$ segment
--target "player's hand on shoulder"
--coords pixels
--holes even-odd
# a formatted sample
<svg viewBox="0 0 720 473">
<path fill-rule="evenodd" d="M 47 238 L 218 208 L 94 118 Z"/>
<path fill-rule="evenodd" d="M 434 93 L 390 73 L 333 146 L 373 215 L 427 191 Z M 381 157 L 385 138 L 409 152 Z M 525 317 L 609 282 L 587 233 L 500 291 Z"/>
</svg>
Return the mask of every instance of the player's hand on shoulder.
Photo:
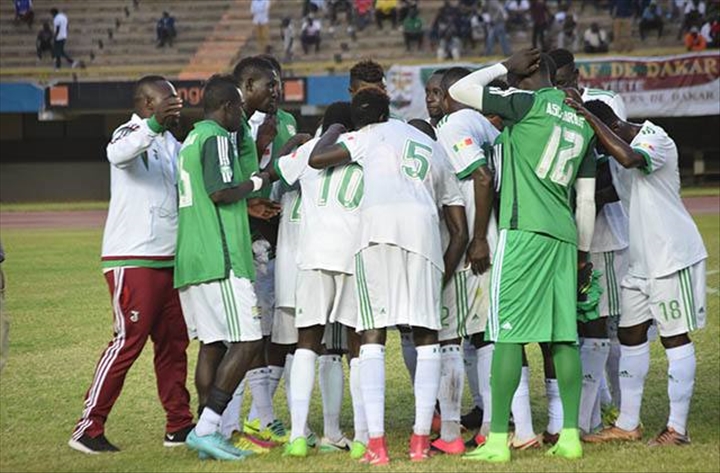
<svg viewBox="0 0 720 473">
<path fill-rule="evenodd" d="M 251 198 L 253 199 L 248 199 L 247 206 L 249 216 L 265 220 L 272 218 L 279 214 L 281 209 L 280 204 L 271 200 L 263 198 Z M 268 173 L 260 173 L 259 176 Z"/>
<path fill-rule="evenodd" d="M 179 119 L 181 110 L 183 106 L 182 98 L 171 96 L 162 100 L 156 107 L 154 112 L 155 118 L 159 124 L 166 128 L 176 123 Z"/>
<path fill-rule="evenodd" d="M 536 71 L 539 67 L 540 57 L 541 53 L 539 49 L 533 48 L 521 50 L 513 54 L 506 60 L 503 63 L 508 70 L 508 72 L 521 76 L 527 76 Z"/>
</svg>

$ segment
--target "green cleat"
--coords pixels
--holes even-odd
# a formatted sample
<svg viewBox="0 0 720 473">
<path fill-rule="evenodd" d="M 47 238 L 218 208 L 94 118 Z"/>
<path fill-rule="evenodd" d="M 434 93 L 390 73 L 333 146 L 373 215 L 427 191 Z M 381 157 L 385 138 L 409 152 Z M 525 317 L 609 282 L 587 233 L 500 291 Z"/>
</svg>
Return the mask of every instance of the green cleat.
<svg viewBox="0 0 720 473">
<path fill-rule="evenodd" d="M 493 433 L 491 432 L 487 438 L 486 442 L 471 452 L 467 453 L 462 456 L 462 460 L 481 461 L 499 463 L 509 462 L 511 458 L 511 452 L 508 443 L 508 433 Z"/>
<path fill-rule="evenodd" d="M 551 456 L 561 457 L 569 459 L 577 459 L 582 458 L 583 454 L 582 446 L 580 441 L 578 429 L 562 429 L 560 436 L 555 446 L 546 452 L 546 455 Z"/>
<path fill-rule="evenodd" d="M 353 441 L 350 450 L 350 457 L 354 460 L 358 460 L 362 458 L 365 453 L 367 448 L 366 445 L 359 441 Z"/>
<path fill-rule="evenodd" d="M 286 445 L 283 456 L 304 457 L 308 456 L 308 448 L 307 439 L 304 437 L 299 437 Z"/>
</svg>

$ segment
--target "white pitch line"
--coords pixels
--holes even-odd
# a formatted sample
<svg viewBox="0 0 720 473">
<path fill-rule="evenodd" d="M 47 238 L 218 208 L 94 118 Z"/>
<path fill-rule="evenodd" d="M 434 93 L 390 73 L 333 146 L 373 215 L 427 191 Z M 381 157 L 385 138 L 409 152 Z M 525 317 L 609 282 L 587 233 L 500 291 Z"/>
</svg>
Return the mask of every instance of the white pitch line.
<svg viewBox="0 0 720 473">
<path fill-rule="evenodd" d="M 706 291 L 711 294 L 718 294 L 720 291 L 717 289 L 709 287 L 706 287 Z"/>
<path fill-rule="evenodd" d="M 710 271 L 706 271 L 706 275 L 708 275 L 708 276 L 720 273 L 720 270 L 708 270 Z"/>
</svg>

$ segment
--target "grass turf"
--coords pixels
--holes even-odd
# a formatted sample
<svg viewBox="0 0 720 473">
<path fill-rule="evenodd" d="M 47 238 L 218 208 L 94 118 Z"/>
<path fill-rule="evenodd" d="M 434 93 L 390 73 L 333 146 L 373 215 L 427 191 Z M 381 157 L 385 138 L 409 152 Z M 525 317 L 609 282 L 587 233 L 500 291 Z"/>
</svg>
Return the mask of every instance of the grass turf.
<svg viewBox="0 0 720 473">
<path fill-rule="evenodd" d="M 65 444 L 82 409 L 82 399 L 101 351 L 111 336 L 111 315 L 108 294 L 99 266 L 100 230 L 39 230 L 3 229 L 1 236 L 8 256 L 3 266 L 8 281 L 7 304 L 11 319 L 11 352 L 0 382 L 0 471 L 309 471 L 364 471 L 370 469 L 338 454 L 318 455 L 299 460 L 281 457 L 282 449 L 275 449 L 269 455 L 250 458 L 241 465 L 198 460 L 196 455 L 183 447 L 168 449 L 162 446 L 164 416 L 156 394 L 151 348 L 147 348 L 127 377 L 125 387 L 108 420 L 106 434 L 123 451 L 117 454 L 90 456 L 73 451 Z M 392 463 L 382 471 L 677 471 L 720 471 L 720 404 L 718 400 L 720 372 L 720 338 L 718 328 L 718 257 L 720 216 L 710 215 L 696 218 L 711 256 L 708 261 L 708 327 L 692 336 L 698 356 L 697 373 L 689 430 L 693 441 L 690 447 L 649 450 L 643 443 L 585 446 L 585 458 L 575 462 L 546 458 L 543 450 L 516 453 L 509 465 L 482 465 L 449 457 L 437 457 L 423 464 L 409 463 L 406 452 L 413 416 L 412 390 L 400 355 L 398 335 L 392 331 L 388 340 L 386 426 Z M 659 342 L 652 345 L 652 363 L 646 384 L 642 415 L 647 439 L 663 428 L 668 409 L 666 389 L 666 360 Z M 539 433 L 547 421 L 540 355 L 536 345 L 529 348 L 534 426 Z M 319 390 L 315 388 L 311 414 L 311 427 L 320 434 L 322 427 Z M 352 434 L 352 412 L 347 384 L 341 422 L 347 434 Z M 276 414 L 289 425 L 288 417 L 282 383 L 276 395 Z M 189 350 L 190 374 L 194 369 L 198 344 L 192 343 Z M 470 400 L 466 392 L 463 412 L 469 408 Z M 193 394 L 191 374 L 188 386 Z"/>
</svg>

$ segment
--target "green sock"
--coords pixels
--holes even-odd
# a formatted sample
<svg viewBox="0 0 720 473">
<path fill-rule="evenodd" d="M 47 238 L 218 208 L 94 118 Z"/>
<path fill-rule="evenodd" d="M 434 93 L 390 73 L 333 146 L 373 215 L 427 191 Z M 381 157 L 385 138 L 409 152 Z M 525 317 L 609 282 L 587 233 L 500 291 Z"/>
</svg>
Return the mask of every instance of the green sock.
<svg viewBox="0 0 720 473">
<path fill-rule="evenodd" d="M 552 354 L 563 410 L 563 427 L 566 429 L 577 429 L 582 387 L 582 372 L 581 363 L 578 346 L 573 343 L 554 343 L 552 346 Z"/>
<path fill-rule="evenodd" d="M 494 433 L 507 433 L 512 400 L 520 380 L 522 364 L 522 345 L 514 343 L 496 343 L 494 349 L 491 370 L 491 397 L 492 411 L 490 431 Z"/>
</svg>

